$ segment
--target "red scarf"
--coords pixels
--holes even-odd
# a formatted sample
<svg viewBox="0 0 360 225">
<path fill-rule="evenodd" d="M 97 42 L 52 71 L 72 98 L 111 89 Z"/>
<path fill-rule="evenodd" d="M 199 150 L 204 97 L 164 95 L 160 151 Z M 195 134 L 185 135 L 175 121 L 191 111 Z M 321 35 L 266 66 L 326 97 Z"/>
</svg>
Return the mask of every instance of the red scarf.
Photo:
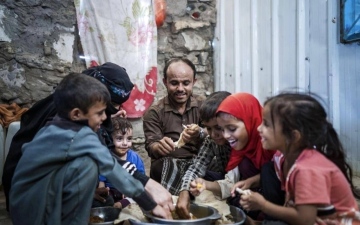
<svg viewBox="0 0 360 225">
<path fill-rule="evenodd" d="M 230 114 L 240 120 L 244 122 L 245 126 L 248 136 L 249 141 L 243 149 L 239 150 L 232 149 L 231 152 L 229 161 L 226 168 L 226 171 L 229 171 L 237 167 L 244 157 L 246 157 L 251 160 L 254 165 L 259 170 L 263 164 L 270 161 L 275 151 L 269 150 L 265 150 L 262 148 L 261 139 L 257 130 L 257 127 L 261 124 L 262 120 L 262 108 L 260 104 L 256 98 L 252 95 L 247 93 L 236 93 L 227 97 L 220 105 L 217 110 L 217 112 L 224 112 Z"/>
</svg>

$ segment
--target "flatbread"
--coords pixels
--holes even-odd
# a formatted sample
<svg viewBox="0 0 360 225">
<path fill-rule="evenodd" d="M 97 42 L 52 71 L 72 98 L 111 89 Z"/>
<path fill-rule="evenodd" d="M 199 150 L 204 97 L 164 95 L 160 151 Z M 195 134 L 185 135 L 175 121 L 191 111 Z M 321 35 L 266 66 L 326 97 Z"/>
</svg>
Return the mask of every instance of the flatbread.
<svg viewBox="0 0 360 225">
<path fill-rule="evenodd" d="M 196 124 L 191 124 L 188 128 L 186 125 L 186 127 L 180 135 L 179 139 L 177 140 L 179 141 L 174 142 L 176 148 L 180 148 L 184 146 L 186 143 L 184 141 L 182 135 L 183 137 L 184 130 L 189 129 L 194 130 L 198 129 L 199 126 Z"/>
</svg>

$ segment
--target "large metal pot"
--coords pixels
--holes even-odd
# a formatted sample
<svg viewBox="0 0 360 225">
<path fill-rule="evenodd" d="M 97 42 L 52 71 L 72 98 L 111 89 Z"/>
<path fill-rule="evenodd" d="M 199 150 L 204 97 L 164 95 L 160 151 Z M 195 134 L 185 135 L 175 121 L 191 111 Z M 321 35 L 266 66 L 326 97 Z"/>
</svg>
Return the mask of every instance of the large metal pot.
<svg viewBox="0 0 360 225">
<path fill-rule="evenodd" d="M 222 217 L 221 216 L 215 208 L 208 206 L 200 206 L 195 204 L 191 204 L 190 207 L 190 211 L 194 216 L 194 217 L 198 219 L 188 220 L 170 220 L 157 217 L 148 212 L 144 212 L 145 216 L 149 218 L 152 222 L 160 224 L 179 225 L 208 225 L 215 224 L 216 220 L 217 220 Z"/>
<path fill-rule="evenodd" d="M 112 225 L 114 224 L 114 220 L 118 219 L 121 211 L 121 209 L 112 207 L 98 207 L 96 208 L 92 208 L 90 213 L 90 217 L 95 216 L 102 218 L 105 221 L 103 222 L 97 223 L 93 223 L 89 222 L 89 225 Z"/>
</svg>

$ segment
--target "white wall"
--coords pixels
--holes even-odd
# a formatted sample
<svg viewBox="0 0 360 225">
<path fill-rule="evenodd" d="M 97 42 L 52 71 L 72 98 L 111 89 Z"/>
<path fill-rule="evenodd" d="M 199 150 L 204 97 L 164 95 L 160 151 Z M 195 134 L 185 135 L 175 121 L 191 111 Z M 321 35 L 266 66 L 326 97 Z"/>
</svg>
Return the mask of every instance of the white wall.
<svg viewBox="0 0 360 225">
<path fill-rule="evenodd" d="M 291 88 L 299 88 L 304 91 L 309 91 L 319 94 L 324 100 L 329 116 L 338 132 L 346 150 L 350 161 L 355 171 L 360 174 L 360 125 L 359 121 L 360 105 L 360 47 L 357 43 L 344 45 L 339 42 L 340 12 L 338 0 L 273 0 L 269 1 L 259 0 L 218 0 L 218 17 L 216 31 L 216 36 L 213 43 L 215 52 L 214 62 L 215 72 L 215 90 L 228 90 L 233 93 L 243 91 L 252 93 L 262 102 L 269 96 L 276 94 L 283 90 Z"/>
</svg>

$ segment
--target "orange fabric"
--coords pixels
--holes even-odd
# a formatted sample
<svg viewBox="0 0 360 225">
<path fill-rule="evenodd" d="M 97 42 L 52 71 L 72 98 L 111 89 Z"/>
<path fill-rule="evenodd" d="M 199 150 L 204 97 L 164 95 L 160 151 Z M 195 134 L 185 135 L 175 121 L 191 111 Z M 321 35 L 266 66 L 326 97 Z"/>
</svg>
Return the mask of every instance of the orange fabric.
<svg viewBox="0 0 360 225">
<path fill-rule="evenodd" d="M 12 103 L 11 105 L 5 104 L 0 104 L 0 124 L 5 128 L 7 128 L 11 122 L 18 121 L 19 121 L 22 115 L 23 114 L 29 109 L 27 108 L 23 108 L 19 107 L 16 103 Z"/>
<path fill-rule="evenodd" d="M 242 160 L 245 157 L 249 158 L 253 163 L 258 170 L 266 162 L 270 161 L 275 151 L 271 150 L 265 150 L 262 148 L 261 139 L 257 130 L 257 127 L 261 124 L 262 120 L 262 108 L 258 100 L 252 95 L 248 93 L 237 93 L 229 96 L 221 103 L 217 111 L 218 112 L 224 112 L 232 115 L 238 119 L 244 122 L 248 135 L 249 142 L 242 150 L 238 150 L 232 149 L 229 161 L 226 170 L 227 171 L 234 169 Z"/>
</svg>

